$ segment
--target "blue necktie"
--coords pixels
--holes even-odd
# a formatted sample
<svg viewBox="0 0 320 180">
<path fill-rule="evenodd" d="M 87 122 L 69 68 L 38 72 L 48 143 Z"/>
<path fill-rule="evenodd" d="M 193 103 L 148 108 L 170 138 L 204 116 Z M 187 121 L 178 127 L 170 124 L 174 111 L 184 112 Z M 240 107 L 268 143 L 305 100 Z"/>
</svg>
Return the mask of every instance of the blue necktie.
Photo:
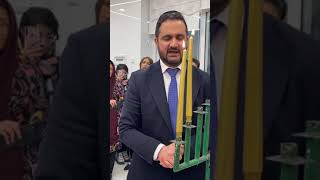
<svg viewBox="0 0 320 180">
<path fill-rule="evenodd" d="M 171 78 L 171 79 L 168 92 L 168 100 L 170 115 L 171 121 L 171 125 L 174 135 L 175 138 L 176 134 L 175 135 L 176 128 L 176 121 L 177 113 L 178 99 L 178 95 L 177 84 L 176 75 L 179 69 L 174 69 L 168 68 L 166 71 L 168 72 Z"/>
</svg>

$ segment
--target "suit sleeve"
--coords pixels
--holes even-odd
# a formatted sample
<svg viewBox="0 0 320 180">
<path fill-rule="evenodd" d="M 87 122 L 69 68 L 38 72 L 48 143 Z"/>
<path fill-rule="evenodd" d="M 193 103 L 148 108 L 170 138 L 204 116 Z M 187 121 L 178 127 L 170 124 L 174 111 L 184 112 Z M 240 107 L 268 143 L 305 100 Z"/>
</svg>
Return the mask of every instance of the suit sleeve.
<svg viewBox="0 0 320 180">
<path fill-rule="evenodd" d="M 141 114 L 140 110 L 141 102 L 136 80 L 135 73 L 133 73 L 130 78 L 129 87 L 126 96 L 126 100 L 125 100 L 119 125 L 120 137 L 120 141 L 127 145 L 131 149 L 136 153 L 143 159 L 150 164 L 154 163 L 153 156 L 155 151 L 157 147 L 161 142 L 151 137 L 144 134 L 139 130 L 139 126 L 141 119 Z"/>
<path fill-rule="evenodd" d="M 210 99 L 211 94 L 210 87 L 210 78 L 208 74 L 207 73 L 198 71 L 198 72 L 202 74 L 201 83 L 201 96 L 202 98 L 200 102 L 203 103 L 205 103 L 206 100 Z M 196 128 L 194 128 L 193 131 L 194 131 L 194 135 L 191 136 L 191 156 L 193 159 L 195 150 L 196 142 Z M 197 126 L 197 115 L 195 114 L 193 114 L 193 125 Z M 212 121 L 211 119 L 210 126 L 210 132 L 212 131 L 211 127 Z M 205 122 L 205 120 L 203 116 L 203 126 Z M 210 144 L 211 144 L 209 140 L 209 150 L 210 148 Z M 212 100 L 211 102 L 211 107 L 212 105 Z M 196 110 L 196 108 L 193 109 Z M 211 140 L 211 137 L 210 138 Z"/>
<path fill-rule="evenodd" d="M 48 123 L 46 135 L 40 147 L 39 162 L 36 174 L 36 180 L 46 180 L 50 179 L 61 180 L 68 180 L 75 179 L 79 180 L 86 179 L 98 179 L 97 174 L 97 158 L 95 154 L 97 154 L 97 137 L 95 116 L 92 112 L 93 107 L 89 100 L 89 96 L 85 84 L 85 74 L 82 68 L 82 63 L 79 46 L 78 36 L 72 35 L 69 39 L 68 43 L 64 51 L 61 61 L 61 77 L 54 97 L 52 106 L 50 107 Z"/>
</svg>

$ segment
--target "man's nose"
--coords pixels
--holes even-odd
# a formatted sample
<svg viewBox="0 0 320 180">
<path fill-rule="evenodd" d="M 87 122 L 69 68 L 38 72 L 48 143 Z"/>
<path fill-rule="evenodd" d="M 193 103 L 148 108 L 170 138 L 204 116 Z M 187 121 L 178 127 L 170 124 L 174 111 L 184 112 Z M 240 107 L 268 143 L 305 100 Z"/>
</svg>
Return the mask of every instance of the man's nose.
<svg viewBox="0 0 320 180">
<path fill-rule="evenodd" d="M 178 46 L 178 40 L 174 38 L 173 38 L 170 44 L 170 47 L 173 48 L 177 48 Z"/>
</svg>

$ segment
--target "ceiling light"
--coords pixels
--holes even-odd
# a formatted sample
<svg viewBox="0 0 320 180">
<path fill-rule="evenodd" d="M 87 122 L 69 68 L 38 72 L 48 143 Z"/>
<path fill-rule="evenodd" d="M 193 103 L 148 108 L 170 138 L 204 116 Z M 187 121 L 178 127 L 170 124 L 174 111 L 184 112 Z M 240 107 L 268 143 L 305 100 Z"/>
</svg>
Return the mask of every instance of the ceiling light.
<svg viewBox="0 0 320 180">
<path fill-rule="evenodd" d="M 124 12 L 126 10 L 122 8 L 120 9 L 119 10 L 119 11 Z"/>
<path fill-rule="evenodd" d="M 128 4 L 132 3 L 141 2 L 141 0 L 135 0 L 137 1 L 132 1 L 121 3 L 114 4 L 110 4 L 110 7 L 122 5 Z"/>
</svg>

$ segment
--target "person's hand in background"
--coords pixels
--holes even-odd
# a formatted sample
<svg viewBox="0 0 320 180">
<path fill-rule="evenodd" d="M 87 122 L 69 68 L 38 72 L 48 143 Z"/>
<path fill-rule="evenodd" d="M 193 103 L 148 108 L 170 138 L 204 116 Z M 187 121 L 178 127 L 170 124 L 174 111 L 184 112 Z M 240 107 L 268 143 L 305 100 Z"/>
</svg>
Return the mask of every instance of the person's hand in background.
<svg viewBox="0 0 320 180">
<path fill-rule="evenodd" d="M 128 85 L 128 80 L 123 80 L 122 83 L 124 86 Z"/>
<path fill-rule="evenodd" d="M 116 100 L 112 99 L 111 98 L 110 103 L 111 108 L 115 108 L 117 104 Z"/>
<path fill-rule="evenodd" d="M 38 29 L 34 27 L 26 27 L 22 29 L 21 28 L 19 41 L 20 51 L 20 58 L 23 60 L 29 59 L 32 60 L 36 59 L 42 56 L 44 52 L 43 47 L 40 47 L 40 34 Z"/>
<path fill-rule="evenodd" d="M 18 122 L 10 120 L 3 120 L 5 121 L 0 121 L 0 135 L 2 135 L 3 136 L 6 143 L 6 144 L 10 144 L 14 143 L 17 139 L 21 139 L 22 137 L 20 129 L 20 126 Z"/>
</svg>

